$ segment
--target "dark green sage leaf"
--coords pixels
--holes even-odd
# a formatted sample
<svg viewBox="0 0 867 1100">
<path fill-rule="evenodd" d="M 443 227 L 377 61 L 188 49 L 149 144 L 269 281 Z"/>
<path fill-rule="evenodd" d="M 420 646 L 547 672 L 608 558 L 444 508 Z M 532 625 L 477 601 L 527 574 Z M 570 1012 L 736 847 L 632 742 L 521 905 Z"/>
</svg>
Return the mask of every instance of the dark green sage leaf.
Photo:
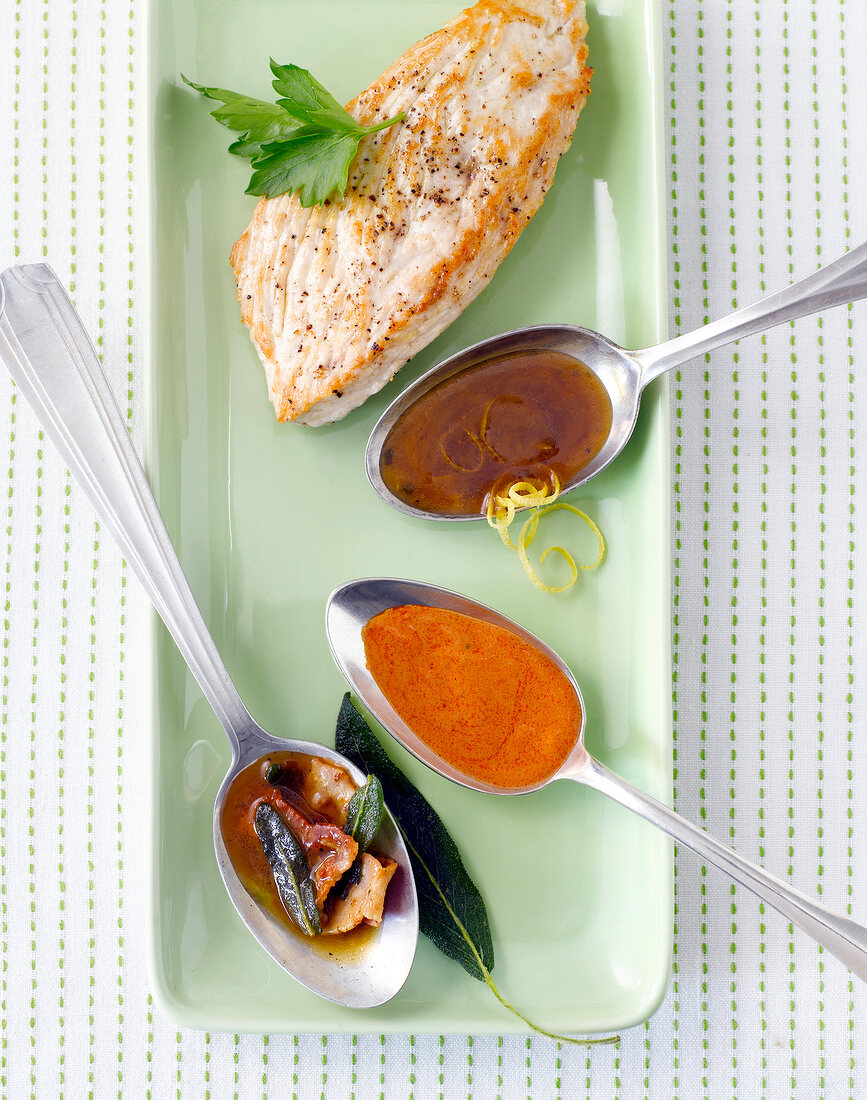
<svg viewBox="0 0 867 1100">
<path fill-rule="evenodd" d="M 387 755 L 347 693 L 343 699 L 337 722 L 336 748 L 364 770 L 380 779 L 388 807 L 406 842 L 412 864 L 419 901 L 420 928 L 443 953 L 459 962 L 471 975 L 485 983 L 498 1001 L 531 1029 L 554 1040 L 579 1045 L 619 1043 L 619 1035 L 591 1038 L 562 1035 L 535 1024 L 502 995 L 490 973 L 494 964 L 494 954 L 484 901 L 464 868 L 458 849 L 435 811 Z"/>
<path fill-rule="evenodd" d="M 306 935 L 311 936 L 321 933 L 321 924 L 305 853 L 300 844 L 279 813 L 267 803 L 261 802 L 257 808 L 255 818 L 255 829 L 272 870 L 279 894 L 288 913 Z"/>
<path fill-rule="evenodd" d="M 459 963 L 475 978 L 484 982 L 494 965 L 494 951 L 484 901 L 465 869 L 458 849 L 436 812 L 390 759 L 346 693 L 337 720 L 336 748 L 369 774 L 377 776 L 382 785 L 385 801 L 397 822 L 406 841 L 412 863 L 419 900 L 420 928 L 442 952 Z"/>
<path fill-rule="evenodd" d="M 359 855 L 369 848 L 379 828 L 382 819 L 384 800 L 383 790 L 380 780 L 374 775 L 369 775 L 365 783 L 355 791 L 348 804 L 346 821 L 343 830 L 359 844 Z"/>
</svg>

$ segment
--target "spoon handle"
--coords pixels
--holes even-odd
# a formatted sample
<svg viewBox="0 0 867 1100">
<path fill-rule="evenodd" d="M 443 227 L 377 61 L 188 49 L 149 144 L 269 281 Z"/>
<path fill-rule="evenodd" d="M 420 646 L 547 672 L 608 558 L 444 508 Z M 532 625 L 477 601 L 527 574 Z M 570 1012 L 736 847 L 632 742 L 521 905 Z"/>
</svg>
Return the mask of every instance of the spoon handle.
<svg viewBox="0 0 867 1100">
<path fill-rule="evenodd" d="M 855 301 L 867 296 L 867 243 L 864 243 L 784 289 L 761 299 L 703 327 L 653 347 L 634 352 L 632 356 L 641 366 L 641 387 L 664 372 L 686 361 L 746 336 L 839 305 Z"/>
<path fill-rule="evenodd" d="M 607 795 L 669 834 L 678 842 L 693 850 L 706 862 L 716 866 L 756 894 L 834 955 L 863 980 L 867 980 L 867 929 L 831 911 L 749 861 L 629 782 L 611 772 L 588 756 L 578 770 L 568 776 Z"/>
<path fill-rule="evenodd" d="M 52 441 L 138 577 L 237 750 L 238 738 L 255 725 L 234 687 L 198 609 L 95 350 L 67 294 L 47 264 L 10 267 L 0 275 L 0 357 L 30 404 L 44 433 Z"/>
</svg>

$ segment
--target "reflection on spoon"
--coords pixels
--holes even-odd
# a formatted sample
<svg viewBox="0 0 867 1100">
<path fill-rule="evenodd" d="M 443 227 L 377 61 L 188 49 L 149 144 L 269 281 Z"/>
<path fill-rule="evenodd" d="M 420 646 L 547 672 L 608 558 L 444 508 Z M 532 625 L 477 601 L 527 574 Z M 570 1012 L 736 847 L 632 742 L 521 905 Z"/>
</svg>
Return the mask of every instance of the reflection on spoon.
<svg viewBox="0 0 867 1100">
<path fill-rule="evenodd" d="M 383 922 L 363 952 L 333 957 L 314 946 L 315 941 L 291 934 L 274 910 L 249 893 L 230 858 L 221 826 L 221 810 L 234 779 L 250 765 L 269 754 L 289 752 L 338 763 L 359 787 L 366 777 L 342 755 L 317 743 L 273 736 L 255 722 L 240 699 L 200 613 L 94 349 L 70 300 L 47 264 L 36 264 L 10 268 L 0 274 L 0 356 L 33 409 L 42 429 L 56 446 L 139 578 L 227 734 L 233 752 L 230 766 L 216 797 L 213 820 L 215 850 L 220 871 L 234 907 L 258 941 L 289 974 L 322 997 L 348 1007 L 372 1007 L 392 998 L 403 985 L 413 960 L 418 935 L 418 905 L 408 852 L 393 820 L 387 814 L 376 839 L 377 850 L 397 862 L 399 871 L 390 887 Z M 179 838 L 162 838 L 163 843 L 183 843 Z"/>
<path fill-rule="evenodd" d="M 480 519 L 485 509 L 479 506 L 478 471 L 472 469 L 462 478 L 456 477 L 467 458 L 453 461 L 451 468 L 435 466 L 438 440 L 428 438 L 432 429 L 439 431 L 442 424 L 462 421 L 468 414 L 469 381 L 491 373 L 489 398 L 512 391 L 493 376 L 506 360 L 532 359 L 531 375 L 540 359 L 569 361 L 575 378 L 582 374 L 591 376 L 580 388 L 565 384 L 550 392 L 538 392 L 526 405 L 523 429 L 516 418 L 509 428 L 513 438 L 525 433 L 515 456 L 538 459 L 539 419 L 556 417 L 572 431 L 587 421 L 603 424 L 593 411 L 603 390 L 611 409 L 605 430 L 584 453 L 574 454 L 559 475 L 564 492 L 576 488 L 600 472 L 619 454 L 633 432 L 644 387 L 666 371 L 737 339 L 827 308 L 867 297 L 867 243 L 862 245 L 782 291 L 704 327 L 652 348 L 629 352 L 593 330 L 567 325 L 536 325 L 499 335 L 463 350 L 426 373 L 400 395 L 385 412 L 371 433 L 366 452 L 366 471 L 373 488 L 389 505 L 408 515 L 441 520 Z M 544 470 L 521 471 L 525 463 L 506 460 L 495 466 L 481 492 L 483 498 L 499 477 L 514 481 L 527 476 L 545 480 Z M 475 439 L 481 456 L 492 456 L 482 422 L 471 409 L 470 425 L 463 425 Z M 552 461 L 535 462 L 547 469 L 564 459 L 555 455 L 567 444 L 566 426 L 548 440 Z M 473 454 L 464 443 L 459 454 Z"/>
<path fill-rule="evenodd" d="M 453 592 L 422 583 L 382 578 L 354 581 L 333 592 L 326 611 L 327 632 L 335 659 L 356 693 L 381 724 L 414 755 L 439 774 L 472 789 L 494 794 L 520 795 L 541 789 L 558 779 L 570 779 L 604 793 L 663 830 L 757 894 L 862 977 L 867 980 L 867 929 L 830 911 L 742 857 L 596 761 L 584 746 L 585 710 L 578 684 L 564 662 L 535 636 L 492 609 Z M 492 685 L 507 693 L 510 680 L 514 689 L 500 715 L 490 702 Z M 534 696 L 553 699 L 550 711 L 533 702 Z M 513 673 L 520 668 L 523 679 L 517 682 Z"/>
</svg>

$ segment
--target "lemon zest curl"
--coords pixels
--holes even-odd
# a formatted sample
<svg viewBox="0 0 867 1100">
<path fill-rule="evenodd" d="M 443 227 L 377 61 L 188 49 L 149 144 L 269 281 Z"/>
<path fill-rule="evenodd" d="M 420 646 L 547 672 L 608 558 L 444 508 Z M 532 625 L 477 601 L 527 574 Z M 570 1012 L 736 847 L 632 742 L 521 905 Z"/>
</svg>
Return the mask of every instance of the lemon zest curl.
<svg viewBox="0 0 867 1100">
<path fill-rule="evenodd" d="M 604 560 L 606 549 L 604 537 L 596 523 L 585 513 L 576 507 L 561 501 L 556 502 L 562 487 L 557 475 L 552 471 L 552 486 L 545 485 L 539 486 L 527 481 L 516 482 L 503 494 L 489 494 L 486 515 L 489 525 L 496 529 L 506 548 L 517 552 L 523 568 L 531 582 L 542 591 L 549 593 L 563 592 L 573 587 L 580 572 L 597 568 Z M 584 521 L 598 540 L 598 554 L 593 562 L 579 567 L 571 553 L 561 546 L 549 546 L 540 557 L 541 565 L 551 553 L 560 554 L 570 567 L 571 577 L 564 585 L 554 586 L 544 584 L 529 559 L 527 550 L 535 539 L 540 519 L 547 514 L 560 510 L 566 510 L 576 515 Z M 516 542 L 513 542 L 508 530 L 518 509 L 532 508 L 532 513 L 522 526 Z"/>
</svg>

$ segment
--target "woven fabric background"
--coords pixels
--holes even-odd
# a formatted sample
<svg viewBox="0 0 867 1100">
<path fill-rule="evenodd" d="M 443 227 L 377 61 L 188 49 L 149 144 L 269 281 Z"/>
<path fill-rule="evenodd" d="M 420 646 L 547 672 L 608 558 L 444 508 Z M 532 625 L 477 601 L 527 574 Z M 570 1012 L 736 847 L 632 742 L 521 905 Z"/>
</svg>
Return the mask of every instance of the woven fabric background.
<svg viewBox="0 0 867 1100">
<path fill-rule="evenodd" d="M 144 960 L 146 889 L 142 774 L 150 731 L 143 726 L 145 599 L 3 372 L 0 376 L 0 474 L 6 468 L 0 551 L 3 594 L 0 711 L 0 1097 L 133 1098 L 551 1098 L 855 1098 L 867 1095 L 867 987 L 780 918 L 686 852 L 677 851 L 673 972 L 668 996 L 656 1015 L 613 1047 L 583 1049 L 522 1037 L 226 1035 L 179 1030 L 156 1010 L 148 993 Z M 677 372 L 672 384 L 672 612 L 675 808 L 832 907 L 867 923 L 867 749 L 860 740 L 864 725 L 867 473 L 862 460 L 867 411 L 867 307 L 855 304 L 751 339 Z M 671 329 L 684 331 L 785 284 L 867 238 L 867 7 L 862 0 L 662 0 Z M 0 265 L 46 259 L 69 286 L 139 443 L 143 408 L 146 0 L 0 0 Z"/>
</svg>

